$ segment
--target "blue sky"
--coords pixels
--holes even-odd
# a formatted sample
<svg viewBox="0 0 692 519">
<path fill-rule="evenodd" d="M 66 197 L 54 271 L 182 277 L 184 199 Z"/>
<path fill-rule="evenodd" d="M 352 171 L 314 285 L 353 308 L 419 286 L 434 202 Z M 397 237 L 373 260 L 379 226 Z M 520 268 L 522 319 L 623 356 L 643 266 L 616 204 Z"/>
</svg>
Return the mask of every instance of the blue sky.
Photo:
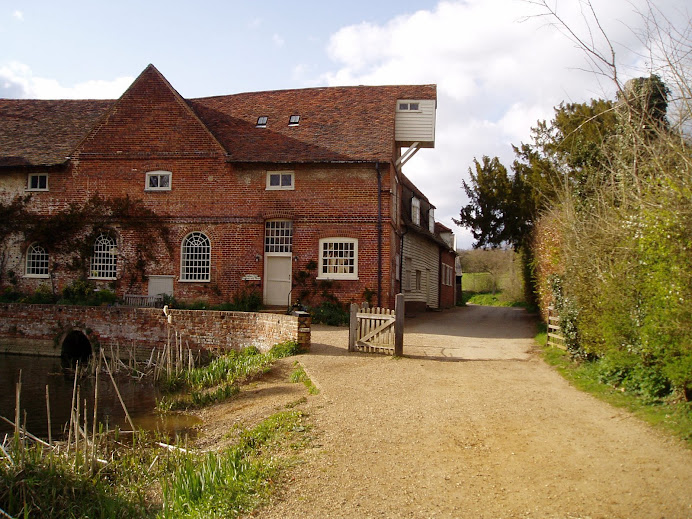
<svg viewBox="0 0 692 519">
<path fill-rule="evenodd" d="M 185 98 L 263 90 L 355 84 L 437 83 L 438 87 L 437 148 L 421 150 L 403 170 L 437 207 L 436 218 L 455 230 L 460 247 L 471 246 L 470 234 L 452 223 L 465 199 L 461 186 L 474 157 L 497 156 L 509 167 L 513 158 L 511 145 L 528 139 L 530 128 L 537 120 L 551 117 L 553 107 L 562 101 L 579 102 L 595 97 L 612 97 L 615 87 L 605 78 L 593 73 L 583 52 L 547 19 L 534 17 L 542 11 L 532 3 L 520 0 L 468 0 L 462 1 L 392 0 L 338 2 L 320 1 L 191 1 L 3 0 L 0 6 L 0 97 L 25 98 L 118 98 L 148 63 L 153 63 Z M 622 78 L 646 75 L 656 70 L 656 59 L 648 52 L 642 15 L 647 9 L 646 0 L 593 0 L 593 8 L 615 48 Z M 590 37 L 585 22 L 591 16 L 579 0 L 548 0 L 580 36 Z M 656 0 L 656 9 L 675 27 L 690 27 L 689 0 Z M 604 39 L 592 32 L 596 47 L 606 49 Z"/>
</svg>

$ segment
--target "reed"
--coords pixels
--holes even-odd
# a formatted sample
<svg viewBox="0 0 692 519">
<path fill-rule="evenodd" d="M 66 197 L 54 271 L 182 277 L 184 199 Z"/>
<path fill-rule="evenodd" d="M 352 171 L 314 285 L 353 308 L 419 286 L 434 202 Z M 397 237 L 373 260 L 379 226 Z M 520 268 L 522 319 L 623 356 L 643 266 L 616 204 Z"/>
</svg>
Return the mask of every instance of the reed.
<svg viewBox="0 0 692 519">
<path fill-rule="evenodd" d="M 0 506 L 0 510 L 12 517 L 44 517 L 48 519 L 60 519 L 70 517 L 123 518 L 137 517 L 148 518 L 233 517 L 251 510 L 269 495 L 277 472 L 287 465 L 276 454 L 305 438 L 304 416 L 299 411 L 287 411 L 273 416 L 251 429 L 242 430 L 235 444 L 220 452 L 198 452 L 184 444 L 170 445 L 149 434 L 135 432 L 136 439 L 130 447 L 117 440 L 114 434 L 100 431 L 96 453 L 109 460 L 94 471 L 87 463 L 74 464 L 64 448 L 38 443 L 16 443 L 9 439 L 0 444 Z"/>
</svg>

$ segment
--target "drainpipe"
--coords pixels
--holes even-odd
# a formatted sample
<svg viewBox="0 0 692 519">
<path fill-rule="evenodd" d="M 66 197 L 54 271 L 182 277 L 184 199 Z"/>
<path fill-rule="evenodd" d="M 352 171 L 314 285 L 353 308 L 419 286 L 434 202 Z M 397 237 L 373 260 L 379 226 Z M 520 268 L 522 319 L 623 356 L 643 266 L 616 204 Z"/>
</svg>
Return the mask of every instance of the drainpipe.
<svg viewBox="0 0 692 519">
<path fill-rule="evenodd" d="M 381 308 L 382 274 L 382 181 L 379 161 L 377 161 L 376 166 L 378 189 L 378 221 L 377 225 L 378 245 L 378 265 L 377 288 L 377 306 Z"/>
<path fill-rule="evenodd" d="M 408 233 L 409 229 L 408 227 L 404 227 L 404 231 L 400 235 L 400 253 L 399 270 L 399 274 L 400 292 L 402 293 L 404 292 L 403 287 L 403 270 L 404 256 L 403 252 L 404 246 L 404 236 Z"/>
</svg>

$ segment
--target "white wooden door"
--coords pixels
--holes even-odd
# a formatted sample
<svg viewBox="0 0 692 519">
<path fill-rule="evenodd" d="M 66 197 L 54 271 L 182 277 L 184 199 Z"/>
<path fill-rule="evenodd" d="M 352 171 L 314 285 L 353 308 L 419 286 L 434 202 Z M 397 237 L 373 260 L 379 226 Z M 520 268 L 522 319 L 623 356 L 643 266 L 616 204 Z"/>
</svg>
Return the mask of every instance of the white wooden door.
<svg viewBox="0 0 692 519">
<path fill-rule="evenodd" d="M 265 224 L 264 288 L 264 304 L 273 305 L 290 306 L 289 300 L 292 284 L 292 239 L 293 229 L 291 220 L 268 220 Z"/>
<path fill-rule="evenodd" d="M 275 305 L 288 306 L 291 288 L 292 274 L 292 258 L 289 256 L 279 256 L 267 255 L 265 258 L 265 286 L 264 303 L 267 305 Z"/>
<path fill-rule="evenodd" d="M 161 294 L 165 294 L 171 296 L 173 295 L 173 286 L 174 276 L 154 275 L 150 275 L 148 281 L 148 296 L 156 296 Z"/>
</svg>

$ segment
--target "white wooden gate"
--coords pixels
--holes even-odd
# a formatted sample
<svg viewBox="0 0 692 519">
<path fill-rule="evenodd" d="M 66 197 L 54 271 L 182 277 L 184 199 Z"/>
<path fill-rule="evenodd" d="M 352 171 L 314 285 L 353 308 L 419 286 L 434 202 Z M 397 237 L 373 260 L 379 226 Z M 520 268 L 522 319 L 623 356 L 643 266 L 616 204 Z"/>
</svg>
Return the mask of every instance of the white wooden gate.
<svg viewBox="0 0 692 519">
<path fill-rule="evenodd" d="M 367 304 L 360 306 L 356 304 L 351 304 L 349 339 L 349 351 L 360 351 L 370 353 L 383 353 L 398 356 L 403 355 L 403 339 L 404 305 L 403 294 L 397 294 L 395 310 L 376 307 L 368 308 Z"/>
</svg>

